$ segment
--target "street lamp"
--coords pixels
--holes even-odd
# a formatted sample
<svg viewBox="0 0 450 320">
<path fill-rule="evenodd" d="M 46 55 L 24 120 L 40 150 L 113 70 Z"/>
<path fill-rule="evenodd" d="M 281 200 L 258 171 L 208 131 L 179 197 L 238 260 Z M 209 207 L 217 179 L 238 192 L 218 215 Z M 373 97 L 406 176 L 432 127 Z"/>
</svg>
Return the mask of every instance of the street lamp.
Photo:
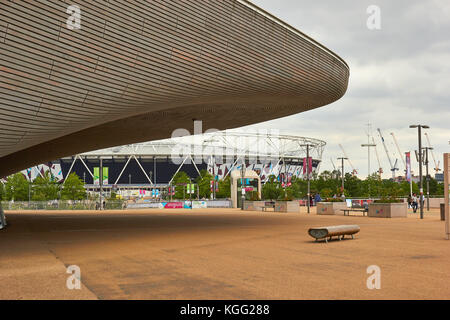
<svg viewBox="0 0 450 320">
<path fill-rule="evenodd" d="M 422 142 L 421 138 L 422 132 L 422 127 L 423 129 L 427 129 L 431 128 L 427 125 L 422 125 L 418 124 L 420 125 L 410 125 L 410 128 L 414 129 L 415 128 L 419 129 L 418 130 L 418 138 L 419 150 L 418 154 L 419 170 L 420 192 L 420 218 L 423 219 L 423 213 L 424 215 L 423 208 L 423 186 L 422 165 L 423 161 L 422 156 Z"/>
<path fill-rule="evenodd" d="M 244 185 L 244 180 L 246 172 L 246 168 L 245 163 L 243 163 L 241 169 L 241 195 L 242 199 L 241 204 L 241 210 L 244 210 L 245 192 Z"/>
<path fill-rule="evenodd" d="M 304 145 L 299 145 L 302 147 L 306 147 L 306 164 L 307 182 L 307 212 L 309 215 L 310 211 L 310 204 L 311 206 L 310 199 L 311 192 L 310 189 L 310 173 L 309 160 L 310 156 L 309 155 L 309 151 L 310 147 L 314 147 L 315 146 L 310 144 L 306 144 Z"/>
<path fill-rule="evenodd" d="M 431 210 L 430 209 L 429 192 L 429 183 L 430 179 L 429 172 L 429 164 L 428 151 L 434 149 L 431 147 L 426 147 L 422 148 L 425 150 L 425 156 L 426 174 L 427 192 L 427 211 Z"/>
<path fill-rule="evenodd" d="M 376 147 L 376 144 L 372 144 L 368 143 L 366 144 L 362 144 L 361 147 L 367 147 L 368 151 L 368 180 L 370 176 L 371 175 L 370 166 L 370 148 L 372 147 Z M 370 183 L 368 183 L 368 187 L 369 197 L 370 199 Z M 369 138 L 368 139 L 369 141 Z"/>
<path fill-rule="evenodd" d="M 128 186 L 129 192 L 128 191 L 129 194 L 129 200 L 131 197 L 131 174 L 129 174 L 129 188 Z"/>
<path fill-rule="evenodd" d="M 348 158 L 346 157 L 341 157 L 337 159 L 342 161 L 342 177 L 341 175 L 342 183 L 342 193 L 344 196 L 344 179 L 345 175 L 344 170 L 344 160 L 348 160 Z"/>
</svg>

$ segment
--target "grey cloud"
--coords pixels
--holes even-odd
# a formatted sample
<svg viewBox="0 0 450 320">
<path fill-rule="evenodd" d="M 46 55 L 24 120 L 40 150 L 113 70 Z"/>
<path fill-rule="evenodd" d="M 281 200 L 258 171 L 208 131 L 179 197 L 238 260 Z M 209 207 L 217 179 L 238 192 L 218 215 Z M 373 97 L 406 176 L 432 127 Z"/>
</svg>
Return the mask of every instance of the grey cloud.
<svg viewBox="0 0 450 320">
<path fill-rule="evenodd" d="M 389 132 L 395 132 L 403 152 L 417 149 L 417 133 L 407 127 L 414 123 L 425 123 L 432 127 L 429 133 L 435 148 L 436 158 L 441 159 L 443 152 L 449 152 L 450 80 L 450 1 L 445 0 L 423 1 L 418 0 L 376 1 L 345 0 L 341 1 L 327 0 L 306 1 L 302 0 L 254 0 L 256 4 L 314 38 L 341 56 L 349 63 L 351 74 L 348 92 L 342 99 L 331 105 L 297 115 L 260 124 L 251 128 L 274 128 L 286 132 L 323 139 L 328 142 L 322 169 L 331 169 L 330 157 L 342 156 L 338 144 L 342 143 L 361 176 L 367 175 L 367 152 L 359 146 L 367 141 L 365 133 L 367 122 L 371 122 L 384 170 L 389 177 L 389 165 L 375 128 L 382 128 L 391 155 L 397 152 Z M 374 4 L 381 8 L 382 30 L 372 32 L 366 28 L 367 7 Z M 374 172 L 376 160 L 374 155 L 371 161 Z"/>
</svg>

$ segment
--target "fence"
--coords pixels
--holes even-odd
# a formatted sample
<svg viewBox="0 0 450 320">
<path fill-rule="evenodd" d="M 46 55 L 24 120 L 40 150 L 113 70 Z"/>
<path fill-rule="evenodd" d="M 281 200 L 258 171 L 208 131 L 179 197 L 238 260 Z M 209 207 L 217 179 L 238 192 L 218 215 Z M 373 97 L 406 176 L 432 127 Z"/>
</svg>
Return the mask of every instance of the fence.
<svg viewBox="0 0 450 320">
<path fill-rule="evenodd" d="M 14 201 L 16 202 L 8 201 L 3 201 L 2 206 L 4 210 L 16 210 L 20 211 L 25 210 L 35 210 L 33 211 L 42 210 L 97 210 L 99 206 L 98 202 L 90 200 L 72 201 L 55 200 L 51 201 Z M 106 210 L 138 209 L 139 208 L 145 209 L 152 208 L 164 208 L 165 202 L 129 202 L 121 200 L 106 200 L 104 206 Z M 207 200 L 205 201 L 200 201 L 205 203 L 207 208 L 231 208 L 232 206 L 230 200 Z M 199 201 L 193 200 L 194 204 Z"/>
<path fill-rule="evenodd" d="M 3 201 L 2 206 L 4 210 L 94 210 L 98 209 L 99 203 L 95 201 L 88 200 L 76 201 L 67 200 L 63 201 L 54 200 L 52 201 L 22 201 L 12 202 Z M 124 201 L 113 200 L 115 201 L 105 201 L 105 209 L 109 210 L 118 209 L 124 209 Z"/>
</svg>

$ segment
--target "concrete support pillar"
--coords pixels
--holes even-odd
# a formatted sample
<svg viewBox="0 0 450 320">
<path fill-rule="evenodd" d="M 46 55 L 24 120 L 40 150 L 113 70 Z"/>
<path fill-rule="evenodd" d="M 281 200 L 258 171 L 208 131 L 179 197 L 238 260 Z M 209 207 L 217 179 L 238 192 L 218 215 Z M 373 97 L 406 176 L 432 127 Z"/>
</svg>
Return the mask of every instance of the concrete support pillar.
<svg viewBox="0 0 450 320">
<path fill-rule="evenodd" d="M 6 225 L 6 220 L 3 209 L 1 204 L 1 200 L 0 202 L 0 230 L 3 229 Z"/>
</svg>

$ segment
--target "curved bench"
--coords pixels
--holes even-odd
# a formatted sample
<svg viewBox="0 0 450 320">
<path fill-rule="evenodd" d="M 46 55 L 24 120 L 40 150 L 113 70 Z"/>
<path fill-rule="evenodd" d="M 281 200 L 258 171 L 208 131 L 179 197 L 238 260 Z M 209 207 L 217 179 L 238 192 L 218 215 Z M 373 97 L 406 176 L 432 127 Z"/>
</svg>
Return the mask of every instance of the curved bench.
<svg viewBox="0 0 450 320">
<path fill-rule="evenodd" d="M 326 227 L 310 228 L 308 232 L 311 237 L 315 238 L 315 242 L 320 239 L 325 239 L 325 241 L 331 240 L 333 236 L 337 236 L 341 240 L 345 238 L 345 235 L 350 235 L 353 240 L 354 236 L 352 236 L 360 231 L 360 227 L 357 225 L 342 225 L 338 226 L 330 226 Z"/>
</svg>

